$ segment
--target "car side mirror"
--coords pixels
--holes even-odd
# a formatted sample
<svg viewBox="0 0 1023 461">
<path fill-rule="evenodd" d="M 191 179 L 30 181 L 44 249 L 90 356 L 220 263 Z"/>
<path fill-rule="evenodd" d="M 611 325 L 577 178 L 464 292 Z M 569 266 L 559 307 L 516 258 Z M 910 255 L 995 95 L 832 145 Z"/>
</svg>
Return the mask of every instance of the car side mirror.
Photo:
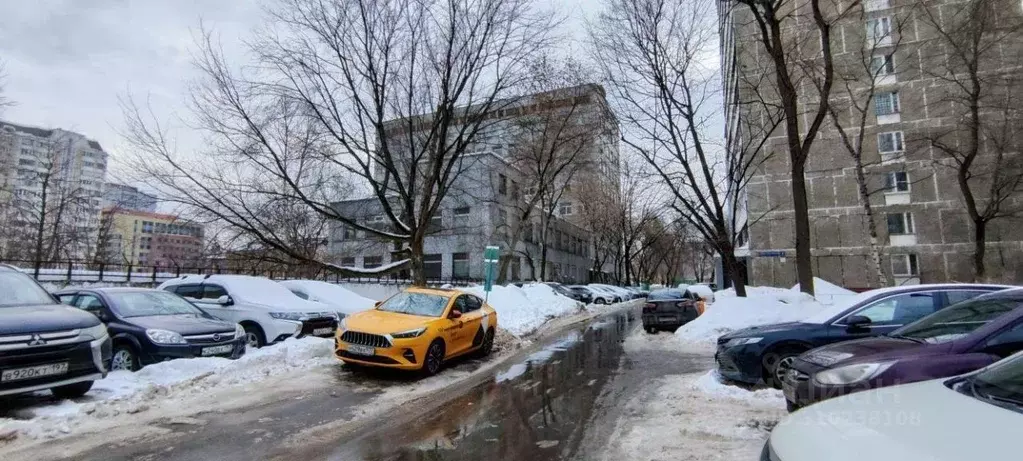
<svg viewBox="0 0 1023 461">
<path fill-rule="evenodd" d="M 850 329 L 866 328 L 872 323 L 871 319 L 865 316 L 861 315 L 854 315 L 849 317 L 845 320 L 846 326 Z"/>
<path fill-rule="evenodd" d="M 379 308 L 383 303 L 383 301 L 377 301 L 374 303 L 374 307 L 376 308 Z"/>
<path fill-rule="evenodd" d="M 234 304 L 233 299 L 228 295 L 223 295 L 216 299 L 216 304 L 223 306 L 230 306 Z"/>
<path fill-rule="evenodd" d="M 457 319 L 461 317 L 462 316 L 462 312 L 458 310 L 452 310 L 449 315 L 450 320 L 451 319 Z"/>
</svg>

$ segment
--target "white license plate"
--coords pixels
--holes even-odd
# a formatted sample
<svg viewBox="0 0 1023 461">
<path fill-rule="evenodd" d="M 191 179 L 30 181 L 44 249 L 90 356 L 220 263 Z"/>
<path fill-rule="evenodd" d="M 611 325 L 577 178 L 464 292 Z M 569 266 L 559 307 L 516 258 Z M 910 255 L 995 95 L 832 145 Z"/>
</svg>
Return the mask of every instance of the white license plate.
<svg viewBox="0 0 1023 461">
<path fill-rule="evenodd" d="M 375 349 L 374 347 L 358 345 L 348 344 L 346 350 L 351 353 L 357 355 L 367 356 L 371 356 L 375 355 Z"/>
<path fill-rule="evenodd" d="M 334 331 L 332 328 L 326 327 L 328 328 L 319 328 L 315 329 L 312 331 L 312 335 L 317 336 L 333 335 Z"/>
<path fill-rule="evenodd" d="M 659 319 L 659 321 L 666 322 L 672 322 L 676 321 L 676 318 L 671 316 L 660 316 Z"/>
<path fill-rule="evenodd" d="M 67 362 L 21 368 L 4 370 L 0 376 L 0 380 L 5 382 L 32 379 L 41 377 L 66 374 L 69 370 L 69 366 Z"/>
<path fill-rule="evenodd" d="M 219 346 L 206 347 L 202 349 L 201 354 L 202 356 L 219 355 L 231 353 L 235 347 L 232 345 L 223 345 Z"/>
</svg>

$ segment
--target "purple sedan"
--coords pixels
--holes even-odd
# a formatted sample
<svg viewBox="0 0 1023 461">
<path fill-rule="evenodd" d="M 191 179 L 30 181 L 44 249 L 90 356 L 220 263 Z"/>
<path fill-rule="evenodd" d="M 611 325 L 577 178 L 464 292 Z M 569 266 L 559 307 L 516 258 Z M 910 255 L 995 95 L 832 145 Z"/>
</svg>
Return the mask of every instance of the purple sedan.
<svg viewBox="0 0 1023 461">
<path fill-rule="evenodd" d="M 790 411 L 829 398 L 869 389 L 958 375 L 979 369 L 1023 349 L 1023 289 L 1012 289 L 979 297 L 951 306 L 903 327 L 885 336 L 842 342 L 808 351 L 793 361 L 783 380 L 783 389 Z"/>
</svg>

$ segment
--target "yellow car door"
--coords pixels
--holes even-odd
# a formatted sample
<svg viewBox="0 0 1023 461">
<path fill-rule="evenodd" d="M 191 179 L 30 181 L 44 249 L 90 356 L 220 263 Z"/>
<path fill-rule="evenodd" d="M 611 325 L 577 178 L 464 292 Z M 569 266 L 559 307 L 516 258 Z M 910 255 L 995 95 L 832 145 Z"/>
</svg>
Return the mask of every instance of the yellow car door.
<svg viewBox="0 0 1023 461">
<path fill-rule="evenodd" d="M 487 331 L 490 328 L 486 313 L 483 308 L 483 301 L 479 298 L 473 295 L 463 295 L 466 299 L 464 303 L 466 311 L 464 312 L 462 317 L 465 321 L 464 331 L 467 336 L 468 343 L 467 348 L 475 348 L 480 346 Z"/>
<path fill-rule="evenodd" d="M 463 352 L 467 348 L 471 338 L 468 333 L 465 323 L 466 295 L 459 295 L 453 302 L 448 314 L 448 326 L 444 329 L 448 336 L 445 340 L 447 345 L 447 356 L 457 355 Z M 457 311 L 460 314 L 457 318 L 452 314 Z"/>
</svg>

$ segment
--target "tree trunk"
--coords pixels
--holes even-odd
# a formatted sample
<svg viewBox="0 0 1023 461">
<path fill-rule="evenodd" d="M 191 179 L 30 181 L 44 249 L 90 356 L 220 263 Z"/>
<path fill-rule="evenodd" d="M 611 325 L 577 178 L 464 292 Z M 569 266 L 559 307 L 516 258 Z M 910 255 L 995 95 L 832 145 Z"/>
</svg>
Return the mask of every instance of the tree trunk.
<svg viewBox="0 0 1023 461">
<path fill-rule="evenodd" d="M 883 269 L 880 239 L 877 229 L 877 225 L 873 208 L 870 202 L 870 195 L 861 157 L 854 157 L 855 165 L 856 177 L 858 185 L 859 198 L 868 222 L 868 231 L 870 238 L 870 255 L 874 271 L 877 277 L 878 286 L 888 286 L 893 285 L 893 281 L 889 279 Z"/>
<path fill-rule="evenodd" d="M 974 220 L 974 253 L 973 258 L 975 278 L 975 282 L 986 282 L 985 254 L 986 250 L 986 220 Z"/>
<path fill-rule="evenodd" d="M 806 165 L 792 160 L 792 190 L 794 209 L 797 280 L 800 286 L 800 291 L 812 295 L 814 294 L 813 275 L 811 264 L 811 253 L 810 230 L 807 195 L 804 171 Z"/>
<path fill-rule="evenodd" d="M 43 243 L 47 210 L 47 201 L 49 178 L 45 179 L 41 187 L 41 196 L 39 219 L 36 231 L 34 263 L 35 274 L 38 275 L 42 263 Z"/>
<path fill-rule="evenodd" d="M 500 263 L 498 275 L 496 278 L 496 284 L 501 285 L 505 284 L 507 277 L 507 272 L 510 266 L 511 258 L 509 255 L 509 257 L 501 258 Z"/>
<path fill-rule="evenodd" d="M 546 281 L 547 273 L 547 247 L 546 242 L 541 244 L 540 267 L 540 276 L 538 281 Z"/>
<path fill-rule="evenodd" d="M 746 297 L 746 275 L 743 266 L 739 260 L 735 255 L 734 248 L 730 243 L 723 245 L 720 253 L 723 268 L 726 272 L 728 279 L 732 280 L 732 284 L 737 297 Z M 701 279 L 703 271 L 701 266 L 700 273 Z"/>
<path fill-rule="evenodd" d="M 410 268 L 412 280 L 414 286 L 422 287 L 426 287 L 426 277 L 424 263 L 424 229 L 417 229 L 413 234 L 409 243 L 410 257 Z"/>
</svg>

